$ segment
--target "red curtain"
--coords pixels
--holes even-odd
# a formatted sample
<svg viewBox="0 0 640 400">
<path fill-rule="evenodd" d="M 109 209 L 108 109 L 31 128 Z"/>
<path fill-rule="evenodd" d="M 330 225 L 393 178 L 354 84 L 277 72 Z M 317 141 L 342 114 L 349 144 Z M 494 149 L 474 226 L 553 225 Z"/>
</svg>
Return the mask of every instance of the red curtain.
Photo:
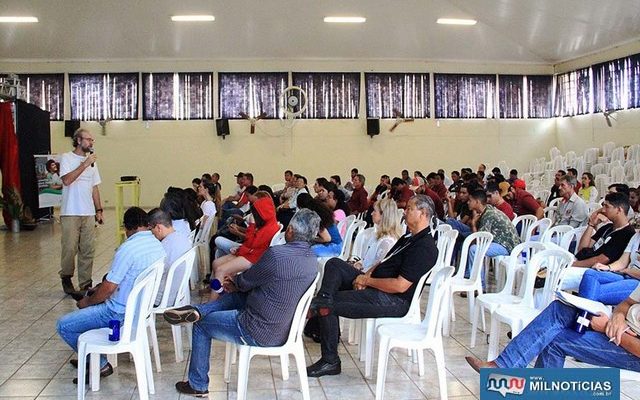
<svg viewBox="0 0 640 400">
<path fill-rule="evenodd" d="M 2 194 L 6 201 L 10 192 L 13 191 L 19 195 L 21 191 L 19 164 L 18 143 L 13 120 L 11 103 L 5 102 L 0 104 L 0 169 L 2 172 Z M 9 226 L 11 225 L 11 218 L 3 207 L 3 215 L 5 223 Z"/>
</svg>

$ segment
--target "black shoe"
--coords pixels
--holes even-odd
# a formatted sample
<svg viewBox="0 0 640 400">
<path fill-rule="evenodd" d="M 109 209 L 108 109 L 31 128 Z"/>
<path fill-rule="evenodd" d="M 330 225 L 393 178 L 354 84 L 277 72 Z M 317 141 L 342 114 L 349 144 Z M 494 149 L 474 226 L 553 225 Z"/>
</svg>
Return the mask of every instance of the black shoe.
<svg viewBox="0 0 640 400">
<path fill-rule="evenodd" d="M 337 375 L 341 373 L 341 364 L 340 359 L 333 363 L 328 363 L 321 359 L 320 360 L 308 367 L 307 368 L 307 377 L 319 377 L 327 375 Z"/>
<path fill-rule="evenodd" d="M 68 294 L 75 293 L 76 291 L 75 287 L 73 285 L 72 281 L 71 276 L 63 276 L 65 277 L 61 277 L 62 288 L 63 288 L 64 293 Z"/>
<path fill-rule="evenodd" d="M 164 319 L 170 324 L 175 325 L 190 323 L 194 323 L 200 320 L 200 314 L 196 308 L 190 305 L 168 310 L 166 310 L 163 314 Z"/>
<path fill-rule="evenodd" d="M 100 370 L 100 378 L 103 378 L 109 376 L 113 374 L 113 368 L 110 363 L 106 363 L 108 364 Z M 90 373 L 88 369 L 86 370 L 85 379 L 85 384 L 88 384 L 89 382 L 90 377 Z M 74 365 L 77 369 L 78 361 L 76 360 L 70 360 L 70 362 L 73 366 L 73 361 L 75 361 L 75 365 Z M 74 378 L 72 383 L 77 384 L 78 383 L 78 379 Z"/>
<path fill-rule="evenodd" d="M 175 385 L 176 390 L 180 393 L 190 395 L 196 397 L 208 397 L 208 390 L 203 391 L 199 391 L 192 388 L 189 383 L 188 381 L 180 381 L 182 382 L 177 382 Z"/>
</svg>

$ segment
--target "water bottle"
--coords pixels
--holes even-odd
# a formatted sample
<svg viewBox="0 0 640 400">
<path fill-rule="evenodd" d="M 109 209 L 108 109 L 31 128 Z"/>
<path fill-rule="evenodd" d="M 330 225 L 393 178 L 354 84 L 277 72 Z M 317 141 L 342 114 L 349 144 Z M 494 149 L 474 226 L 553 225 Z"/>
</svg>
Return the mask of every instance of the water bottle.
<svg viewBox="0 0 640 400">
<path fill-rule="evenodd" d="M 215 278 L 210 281 L 210 286 L 212 290 L 216 293 L 220 294 L 220 295 L 224 293 L 224 289 L 219 279 L 218 279 Z"/>
<path fill-rule="evenodd" d="M 574 327 L 575 331 L 580 334 L 584 334 L 588 329 L 590 325 L 590 320 L 592 316 L 588 311 L 582 310 L 578 310 L 576 317 L 576 321 Z"/>
<path fill-rule="evenodd" d="M 108 340 L 114 342 L 118 342 L 120 339 L 120 321 L 115 319 L 109 321 L 109 333 Z"/>
</svg>

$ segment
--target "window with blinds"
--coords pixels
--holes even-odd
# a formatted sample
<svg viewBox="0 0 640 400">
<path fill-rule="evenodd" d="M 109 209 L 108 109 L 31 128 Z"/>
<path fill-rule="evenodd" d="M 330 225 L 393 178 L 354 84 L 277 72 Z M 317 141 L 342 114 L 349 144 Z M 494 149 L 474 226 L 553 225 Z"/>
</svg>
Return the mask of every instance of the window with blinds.
<svg viewBox="0 0 640 400">
<path fill-rule="evenodd" d="M 293 85 L 302 88 L 307 94 L 307 110 L 301 114 L 300 118 L 309 119 L 353 119 L 358 118 L 359 108 L 360 82 L 360 73 L 310 73 L 306 72 L 296 73 L 292 73 L 293 81 Z"/>
<path fill-rule="evenodd" d="M 118 120 L 131 120 L 138 119 L 138 95 L 139 73 L 101 73 L 97 74 L 69 74 L 69 81 L 71 100 L 71 120 L 92 120 L 96 121 L 113 119 Z"/>
<path fill-rule="evenodd" d="M 430 114 L 429 104 L 430 98 L 430 90 L 429 73 L 365 73 L 366 102 L 368 118 L 395 118 L 394 110 L 398 111 L 406 118 L 429 118 Z"/>
<path fill-rule="evenodd" d="M 198 72 L 184 73 L 142 73 L 143 89 L 143 120 L 200 120 L 213 118 L 213 101 L 212 97 L 213 79 L 213 74 L 209 72 L 196 73 Z"/>
<path fill-rule="evenodd" d="M 232 119 L 244 118 L 240 114 L 245 114 L 253 119 L 263 113 L 266 119 L 276 119 L 280 117 L 281 108 L 280 99 L 282 93 L 287 86 L 288 80 L 288 73 L 284 72 L 254 73 L 218 73 L 220 114 L 221 118 Z"/>
</svg>

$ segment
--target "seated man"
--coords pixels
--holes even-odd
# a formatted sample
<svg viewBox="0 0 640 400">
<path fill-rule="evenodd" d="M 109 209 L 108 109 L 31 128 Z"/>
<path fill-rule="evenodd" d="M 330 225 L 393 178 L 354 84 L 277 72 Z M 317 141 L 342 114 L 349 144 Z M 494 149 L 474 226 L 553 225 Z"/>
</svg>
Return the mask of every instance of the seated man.
<svg viewBox="0 0 640 400">
<path fill-rule="evenodd" d="M 550 195 L 547 201 L 547 205 L 549 205 L 551 201 L 559 197 L 560 197 L 559 187 L 560 179 L 563 176 L 567 173 L 563 170 L 558 170 L 555 174 L 554 179 L 554 183 L 550 189 Z"/>
<path fill-rule="evenodd" d="M 300 299 L 317 275 L 317 260 L 310 246 L 317 235 L 320 222 L 318 215 L 310 210 L 299 210 L 290 221 L 285 234 L 286 245 L 270 247 L 255 265 L 240 275 L 226 277 L 223 283 L 226 294 L 215 301 L 193 306 L 187 306 L 165 311 L 164 318 L 171 324 L 193 323 L 192 351 L 188 375 L 188 381 L 176 383 L 176 390 L 181 393 L 203 397 L 208 393 L 211 344 L 213 339 L 254 346 L 279 346 L 286 342 L 295 310 Z"/>
<path fill-rule="evenodd" d="M 471 229 L 470 225 L 473 214 L 469 208 L 468 204 L 469 196 L 469 185 L 463 183 L 459 188 L 455 199 L 451 196 L 447 197 L 448 203 L 447 211 L 448 217 L 445 222 L 460 233 L 460 236 L 465 237 L 471 233 Z"/>
<path fill-rule="evenodd" d="M 514 214 L 515 212 L 518 216 L 525 215 L 534 215 L 538 219 L 544 218 L 544 210 L 531 194 L 525 190 L 526 185 L 524 181 L 518 178 L 510 187 L 509 192 L 506 197 L 512 207 Z"/>
<path fill-rule="evenodd" d="M 574 228 L 582 226 L 586 224 L 588 219 L 588 207 L 582 198 L 579 197 L 575 191 L 576 179 L 568 175 L 565 175 L 559 178 L 559 193 L 562 199 L 558 204 L 555 225 L 569 225 Z"/>
<path fill-rule="evenodd" d="M 149 220 L 149 227 L 152 233 L 161 243 L 166 254 L 164 270 L 162 278 L 154 304 L 156 306 L 160 304 L 163 296 L 168 272 L 172 264 L 180 257 L 192 248 L 192 244 L 188 237 L 173 228 L 170 215 L 157 207 L 149 212 L 148 216 Z M 178 282 L 174 282 L 171 289 L 175 288 L 174 293 L 169 299 L 168 304 L 173 304 L 177 293 L 177 286 Z"/>
<path fill-rule="evenodd" d="M 505 256 L 510 254 L 514 247 L 520 244 L 521 240 L 515 228 L 506 215 L 492 206 L 487 204 L 487 196 L 484 190 L 480 189 L 470 194 L 469 201 L 469 208 L 473 213 L 473 217 L 471 221 L 471 228 L 472 232 L 490 232 L 493 236 L 493 241 L 490 245 L 486 253 L 486 257 Z M 468 277 L 471 271 L 476 252 L 477 246 L 474 244 L 469 247 L 468 261 L 465 276 Z"/>
<path fill-rule="evenodd" d="M 508 182 L 504 181 L 499 183 L 489 183 L 486 188 L 487 194 L 487 203 L 491 205 L 505 214 L 509 219 L 509 220 L 513 220 L 515 217 L 513 210 L 510 204 L 505 201 L 503 197 L 507 194 L 510 186 Z"/>
<path fill-rule="evenodd" d="M 576 261 L 565 272 L 561 289 L 574 290 L 578 288 L 583 275 L 586 270 L 598 263 L 607 265 L 620 258 L 631 238 L 635 234 L 635 230 L 630 226 L 626 217 L 629 206 L 628 197 L 622 193 L 610 193 L 605 196 L 605 200 L 602 208 L 595 211 L 589 218 L 588 225 L 578 244 L 578 251 L 576 255 Z M 602 224 L 598 229 L 598 224 Z"/>
<path fill-rule="evenodd" d="M 361 174 L 356 174 L 352 179 L 353 190 L 350 199 L 348 203 L 351 213 L 356 215 L 363 212 L 366 212 L 369 206 L 368 197 L 368 193 L 364 187 L 365 181 L 365 177 Z"/>
<path fill-rule="evenodd" d="M 127 299 L 138 275 L 156 261 L 166 256 L 161 244 L 149 230 L 149 222 L 147 213 L 138 207 L 132 207 L 124 213 L 124 225 L 127 238 L 123 244 L 117 249 L 109 272 L 101 283 L 95 287 L 91 295 L 83 298 L 77 302 L 78 310 L 62 316 L 57 323 L 57 331 L 61 338 L 76 352 L 78 339 L 81 334 L 93 329 L 109 327 L 110 320 L 118 320 L 123 323 Z M 103 354 L 100 360 L 100 376 L 104 377 L 113 374 L 113 369 Z M 70 360 L 71 364 L 77 367 L 78 360 Z M 77 383 L 76 377 L 73 383 Z"/>
<path fill-rule="evenodd" d="M 577 309 L 558 301 L 554 301 L 540 314 L 517 336 L 510 342 L 496 359 L 490 362 L 484 362 L 474 357 L 466 357 L 467 362 L 478 372 L 482 368 L 525 368 L 537 356 L 535 368 L 563 368 L 566 356 L 571 356 L 588 363 L 600 366 L 632 370 L 640 372 L 640 341 L 635 333 L 629 329 L 625 319 L 631 306 L 640 302 L 640 286 L 628 298 L 616 307 L 610 320 L 604 315 L 591 317 L 591 329 L 580 335 L 573 329 L 576 319 Z"/>
<path fill-rule="evenodd" d="M 341 362 L 338 354 L 339 332 L 338 317 L 354 318 L 401 317 L 407 313 L 414 291 L 423 289 L 416 288 L 418 280 L 434 266 L 438 252 L 429 228 L 429 220 L 434 211 L 432 201 L 424 195 L 417 195 L 408 201 L 405 211 L 405 218 L 410 234 L 401 237 L 389 251 L 382 261 L 364 273 L 339 258 L 333 258 L 327 262 L 321 288 L 311 304 L 310 314 L 318 317 L 321 342 L 321 359 L 306 369 L 309 377 L 341 374 Z"/>
<path fill-rule="evenodd" d="M 394 177 L 391 183 L 391 191 L 393 200 L 396 201 L 397 206 L 401 209 L 405 209 L 408 202 L 415 194 L 410 188 L 408 184 L 402 178 Z"/>
</svg>

